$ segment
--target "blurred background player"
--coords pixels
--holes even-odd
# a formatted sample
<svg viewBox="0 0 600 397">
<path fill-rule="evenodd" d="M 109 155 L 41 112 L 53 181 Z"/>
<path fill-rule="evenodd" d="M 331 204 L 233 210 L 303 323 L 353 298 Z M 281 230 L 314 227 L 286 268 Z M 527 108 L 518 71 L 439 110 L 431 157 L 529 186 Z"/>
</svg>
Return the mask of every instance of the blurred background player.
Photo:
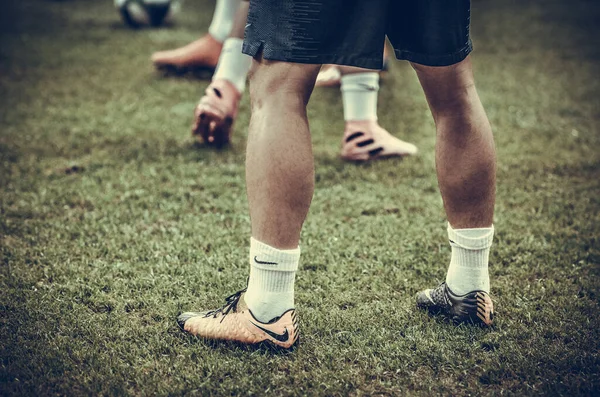
<svg viewBox="0 0 600 397">
<path fill-rule="evenodd" d="M 236 117 L 240 100 L 245 88 L 246 77 L 251 63 L 251 58 L 241 52 L 244 32 L 248 11 L 248 1 L 218 0 L 208 34 L 180 49 L 155 53 L 152 59 L 157 68 L 169 68 L 173 70 L 182 71 L 194 68 L 211 68 L 216 66 L 216 71 L 209 85 L 195 110 L 192 133 L 206 144 L 220 147 L 230 142 L 233 123 Z M 339 80 L 332 78 L 324 80 L 328 86 L 341 84 L 345 124 L 341 153 L 343 159 L 351 161 L 364 161 L 376 158 L 413 155 L 418 151 L 416 147 L 393 136 L 378 124 L 377 105 L 380 77 L 378 72 L 354 67 L 333 65 L 330 69 L 324 71 L 325 78 L 332 69 L 339 73 Z M 226 30 L 228 35 L 223 39 Z"/>
</svg>

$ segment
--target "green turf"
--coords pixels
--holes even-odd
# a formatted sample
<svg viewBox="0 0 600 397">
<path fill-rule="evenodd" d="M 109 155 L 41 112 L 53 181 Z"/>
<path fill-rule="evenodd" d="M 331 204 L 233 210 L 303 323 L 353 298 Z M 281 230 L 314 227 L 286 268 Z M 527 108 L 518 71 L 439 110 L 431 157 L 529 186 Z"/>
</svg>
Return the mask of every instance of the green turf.
<svg viewBox="0 0 600 397">
<path fill-rule="evenodd" d="M 406 63 L 394 63 L 381 88 L 380 123 L 420 147 L 416 158 L 357 165 L 343 163 L 337 155 L 343 127 L 338 90 L 316 89 L 309 107 L 316 160 L 316 193 L 302 236 L 304 253 L 296 287 L 303 332 L 300 347 L 291 355 L 205 342 L 180 333 L 174 320 L 180 311 L 214 306 L 246 283 L 249 228 L 244 181 L 244 145 L 249 114 L 248 97 L 243 100 L 232 147 L 220 152 L 194 146 L 188 132 L 193 108 L 207 82 L 188 78 L 164 78 L 153 70 L 148 58 L 152 51 L 182 45 L 205 31 L 210 21 L 213 1 L 188 0 L 174 28 L 132 31 L 122 26 L 110 0 L 3 0 L 0 23 L 0 395 L 181 395 L 288 395 L 507 394 L 592 395 L 600 393 L 600 288 L 600 59 L 599 2 L 588 0 L 473 0 L 473 25 L 477 84 L 495 132 L 499 156 L 496 237 L 491 258 L 492 285 L 498 319 L 492 330 L 452 325 L 414 309 L 414 292 L 444 279 L 448 255 L 444 216 L 434 171 L 434 127 L 416 77 Z"/>
</svg>

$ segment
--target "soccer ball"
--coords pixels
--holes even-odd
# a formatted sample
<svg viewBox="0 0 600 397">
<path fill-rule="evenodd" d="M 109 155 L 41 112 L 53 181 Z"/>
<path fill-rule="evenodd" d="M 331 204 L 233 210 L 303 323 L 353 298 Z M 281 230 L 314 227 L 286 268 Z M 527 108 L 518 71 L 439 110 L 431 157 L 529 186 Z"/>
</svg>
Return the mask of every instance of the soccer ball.
<svg viewBox="0 0 600 397">
<path fill-rule="evenodd" d="M 131 27 L 137 28 L 144 26 L 150 26 L 157 27 L 164 23 L 170 22 L 174 14 L 178 12 L 181 6 L 181 0 L 114 0 L 115 7 L 118 9 L 125 23 Z"/>
</svg>

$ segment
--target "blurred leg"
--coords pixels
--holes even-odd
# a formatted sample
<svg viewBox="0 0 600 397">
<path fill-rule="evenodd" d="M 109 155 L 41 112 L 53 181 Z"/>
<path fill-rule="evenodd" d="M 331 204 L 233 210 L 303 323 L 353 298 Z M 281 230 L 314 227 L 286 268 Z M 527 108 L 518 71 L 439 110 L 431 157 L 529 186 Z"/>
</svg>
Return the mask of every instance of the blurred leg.
<svg viewBox="0 0 600 397">
<path fill-rule="evenodd" d="M 243 35 L 248 13 L 249 2 L 243 1 L 238 8 L 230 37 L 226 39 L 219 57 L 219 62 L 211 83 L 207 88 L 204 95 L 195 109 L 192 130 L 192 134 L 208 145 L 222 146 L 230 142 L 233 124 L 237 115 L 238 106 L 246 84 L 246 78 L 251 62 L 251 57 L 242 53 Z"/>
</svg>

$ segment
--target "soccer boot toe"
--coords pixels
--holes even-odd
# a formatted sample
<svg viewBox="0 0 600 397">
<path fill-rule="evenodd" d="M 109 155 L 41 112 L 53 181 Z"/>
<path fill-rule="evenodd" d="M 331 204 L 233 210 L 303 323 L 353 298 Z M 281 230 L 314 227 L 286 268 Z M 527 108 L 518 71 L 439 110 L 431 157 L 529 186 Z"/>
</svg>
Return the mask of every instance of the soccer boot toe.
<svg viewBox="0 0 600 397">
<path fill-rule="evenodd" d="M 185 323 L 192 318 L 197 317 L 204 317 L 208 312 L 206 311 L 204 312 L 185 312 L 180 314 L 177 318 L 177 322 L 179 326 L 182 330 L 185 330 Z"/>
</svg>

